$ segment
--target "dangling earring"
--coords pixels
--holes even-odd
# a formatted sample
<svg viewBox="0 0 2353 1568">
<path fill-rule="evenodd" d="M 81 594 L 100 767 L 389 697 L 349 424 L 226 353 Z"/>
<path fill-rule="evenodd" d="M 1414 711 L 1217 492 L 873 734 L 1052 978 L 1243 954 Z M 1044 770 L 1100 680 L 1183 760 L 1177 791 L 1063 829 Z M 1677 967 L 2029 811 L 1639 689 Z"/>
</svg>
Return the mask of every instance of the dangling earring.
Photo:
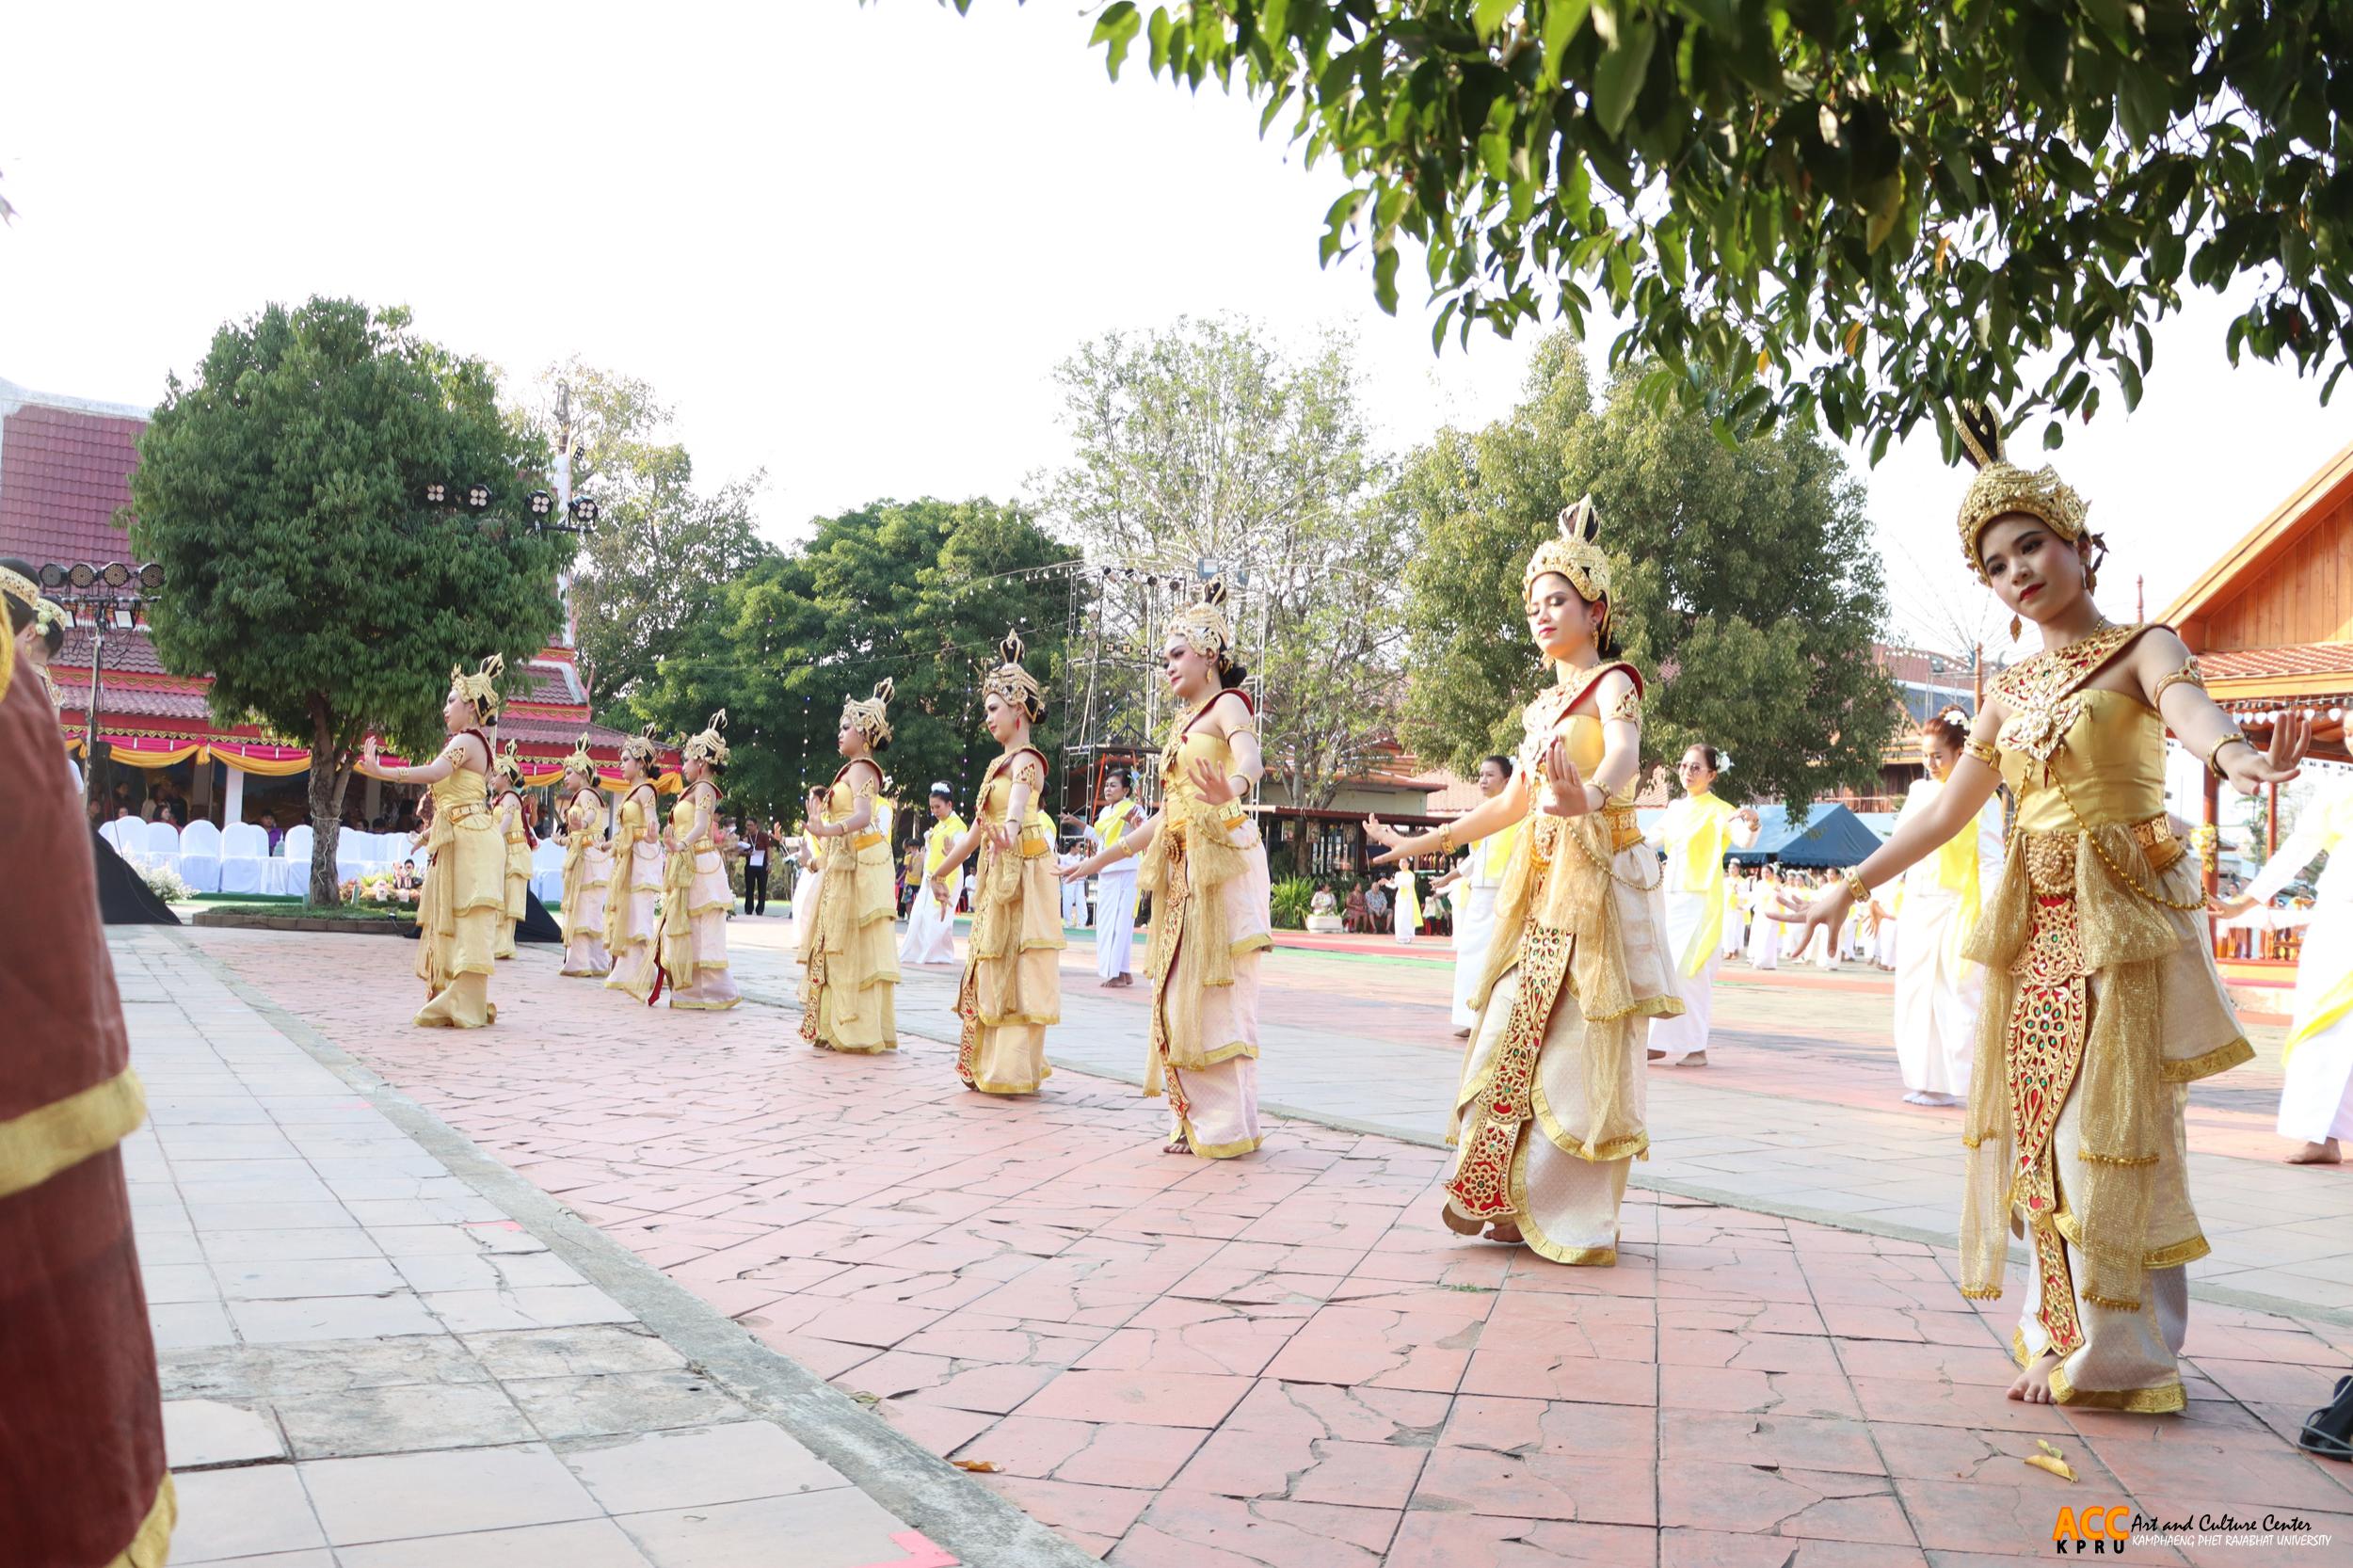
<svg viewBox="0 0 2353 1568">
<path fill-rule="evenodd" d="M 2010 639 L 2015 643 L 2019 638 L 2023 629 L 2022 619 L 2014 614 L 2009 624 Z"/>
</svg>

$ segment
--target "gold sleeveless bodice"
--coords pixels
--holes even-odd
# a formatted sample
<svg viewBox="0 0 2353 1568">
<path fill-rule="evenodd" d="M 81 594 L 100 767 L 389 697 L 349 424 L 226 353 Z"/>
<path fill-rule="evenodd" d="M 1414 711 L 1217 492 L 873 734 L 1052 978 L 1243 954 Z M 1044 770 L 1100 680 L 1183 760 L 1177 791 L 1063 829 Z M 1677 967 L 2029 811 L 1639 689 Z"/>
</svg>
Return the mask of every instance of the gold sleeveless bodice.
<svg viewBox="0 0 2353 1568">
<path fill-rule="evenodd" d="M 2144 822 L 2164 814 L 2164 723 L 2158 713 L 2137 696 L 2104 689 L 2086 687 L 2046 707 L 2014 711 L 1998 742 L 2001 775 L 2018 800 L 2017 824 L 2033 833 L 2078 832 L 2077 814 L 2085 826 Z M 2035 755 L 2049 743 L 2047 756 Z"/>
</svg>

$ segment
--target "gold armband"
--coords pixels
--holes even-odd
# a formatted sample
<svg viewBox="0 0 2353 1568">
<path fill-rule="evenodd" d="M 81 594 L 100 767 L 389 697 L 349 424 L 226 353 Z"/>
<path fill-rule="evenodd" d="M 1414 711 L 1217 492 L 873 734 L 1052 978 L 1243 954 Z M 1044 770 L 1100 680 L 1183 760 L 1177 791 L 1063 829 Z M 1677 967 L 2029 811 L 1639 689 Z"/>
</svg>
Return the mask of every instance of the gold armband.
<svg viewBox="0 0 2353 1568">
<path fill-rule="evenodd" d="M 1441 824 L 1439 832 L 1440 849 L 1444 856 L 1450 857 L 1456 853 L 1458 847 L 1453 837 L 1453 824 Z"/>
<path fill-rule="evenodd" d="M 2206 757 L 2206 764 L 2209 771 L 2218 778 L 2226 776 L 2217 762 L 2220 750 L 2233 742 L 2253 746 L 2241 730 L 2233 728 L 2223 735 L 2210 747 Z"/>
<path fill-rule="evenodd" d="M 1850 868 L 1843 873 L 1842 881 L 1857 903 L 1866 904 L 1871 902 L 1871 889 L 1865 881 L 1861 877 L 1858 870 Z"/>
<path fill-rule="evenodd" d="M 1977 760 L 1988 767 L 1998 770 L 1999 760 L 1997 749 L 1993 744 L 1972 739 L 1963 744 L 1962 750 L 1964 755 Z"/>
<path fill-rule="evenodd" d="M 1641 718 L 1641 699 L 1638 694 L 1629 688 L 1620 694 L 1602 715 L 1604 721 L 1630 722 L 1639 726 Z"/>
<path fill-rule="evenodd" d="M 2203 690 L 2205 686 L 2204 678 L 2194 656 L 2180 668 L 2165 676 L 2157 681 L 2151 695 L 2152 707 L 2160 704 L 2167 690 L 2176 683 L 2188 683 Z"/>
</svg>

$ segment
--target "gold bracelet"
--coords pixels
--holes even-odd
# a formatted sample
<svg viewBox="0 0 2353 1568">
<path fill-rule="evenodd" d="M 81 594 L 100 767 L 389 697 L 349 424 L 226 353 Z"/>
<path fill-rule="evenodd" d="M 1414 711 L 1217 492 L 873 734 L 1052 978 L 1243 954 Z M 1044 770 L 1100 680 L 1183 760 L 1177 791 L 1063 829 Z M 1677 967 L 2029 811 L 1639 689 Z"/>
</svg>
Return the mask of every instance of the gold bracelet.
<svg viewBox="0 0 2353 1568">
<path fill-rule="evenodd" d="M 1439 846 L 1442 855 L 1450 857 L 1456 853 L 1457 846 L 1453 838 L 1453 824 L 1441 824 L 1439 832 Z"/>
<path fill-rule="evenodd" d="M 1843 882 L 1856 902 L 1862 904 L 1869 904 L 1871 897 L 1871 889 L 1856 869 L 1850 868 L 1843 873 Z"/>
<path fill-rule="evenodd" d="M 2249 745 L 2252 750 L 2252 744 L 2239 729 L 2234 728 L 2221 736 L 2209 749 L 2206 758 L 2206 767 L 2218 779 L 2226 776 L 2218 763 L 2218 754 L 2222 748 L 2234 742 Z"/>
<path fill-rule="evenodd" d="M 1964 743 L 1962 749 L 1964 755 L 1976 759 L 1987 767 L 1999 770 L 1999 757 L 1995 746 L 1983 742 L 1972 740 Z"/>
</svg>

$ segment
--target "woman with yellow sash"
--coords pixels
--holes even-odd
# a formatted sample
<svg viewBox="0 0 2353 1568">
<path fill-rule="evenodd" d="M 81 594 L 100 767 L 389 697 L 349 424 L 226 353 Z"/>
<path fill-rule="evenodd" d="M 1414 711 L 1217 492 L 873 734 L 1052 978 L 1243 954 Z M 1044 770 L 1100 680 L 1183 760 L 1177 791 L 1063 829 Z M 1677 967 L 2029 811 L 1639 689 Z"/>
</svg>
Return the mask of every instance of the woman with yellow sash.
<svg viewBox="0 0 2353 1568">
<path fill-rule="evenodd" d="M 494 956 L 502 961 L 515 957 L 515 930 L 526 913 L 533 845 L 527 819 L 527 810 L 520 792 L 524 772 L 514 743 L 508 742 L 497 760 L 497 777 L 492 810 L 504 842 L 504 868 L 503 913 Z"/>
<path fill-rule="evenodd" d="M 898 954 L 902 965 L 952 964 L 957 961 L 953 936 L 953 918 L 957 888 L 952 879 L 935 888 L 931 882 L 937 874 L 950 848 L 965 836 L 968 824 L 955 811 L 952 788 L 944 780 L 931 785 L 928 806 L 933 821 L 920 845 L 910 846 L 910 857 L 917 868 L 916 885 L 910 902 L 906 931 Z"/>
<path fill-rule="evenodd" d="M 728 718 L 723 709 L 712 715 L 705 730 L 683 743 L 680 768 L 687 786 L 673 811 L 665 844 L 667 851 L 660 920 L 660 966 L 673 1009 L 719 1011 L 736 1007 L 742 997 L 729 973 L 726 924 L 734 904 L 716 812 L 720 796 L 716 780 L 728 765 L 729 752 L 722 734 Z"/>
<path fill-rule="evenodd" d="M 2187 1324 L 2186 1264 L 2208 1253 L 2188 1196 L 2184 1113 L 2188 1084 L 2251 1058 L 2210 956 L 2197 860 L 2174 832 L 2164 807 L 2166 729 L 2243 793 L 2295 776 L 2310 733 L 2301 717 L 2281 718 L 2266 753 L 2249 744 L 2207 696 L 2196 663 L 2169 628 L 2108 623 L 2090 598 L 2105 545 L 2086 525 L 2087 504 L 2049 466 L 2030 473 L 2003 459 L 1998 422 L 1973 407 L 1961 411 L 1961 444 L 1979 468 L 1960 510 L 1959 537 L 1971 568 L 2041 634 L 2041 650 L 1996 675 L 1944 790 L 1861 865 L 1788 919 L 1805 928 L 1841 919 L 1849 905 L 1970 828 L 2000 782 L 2016 795 L 2016 817 L 2001 875 L 1961 952 L 1987 969 L 1963 1141 L 1967 1153 L 1960 1257 L 1964 1295 L 1998 1298 L 2013 1225 L 2030 1248 L 2011 1399 L 2148 1413 L 2181 1411 L 2185 1398 L 2176 1359 Z"/>
<path fill-rule="evenodd" d="M 1753 808 L 1733 807 L 1711 792 L 1713 783 L 1726 763 L 1717 747 L 1702 743 L 1689 745 L 1675 766 L 1685 794 L 1667 808 L 1646 841 L 1664 849 L 1664 910 L 1668 947 L 1673 955 L 1684 1009 L 1680 1015 L 1655 1018 L 1649 1031 L 1647 1059 L 1676 1066 L 1705 1066 L 1710 1038 L 1713 979 L 1721 963 L 1728 881 L 1724 860 L 1734 847 L 1745 849 L 1756 842 L 1760 823 Z"/>
<path fill-rule="evenodd" d="M 562 911 L 565 957 L 561 972 L 565 976 L 600 978 L 609 973 L 613 964 L 603 939 L 614 854 L 605 838 L 607 808 L 596 782 L 595 767 L 584 732 L 565 763 L 563 820 L 566 850 L 563 875 Z"/>
<path fill-rule="evenodd" d="M 1000 643 L 1001 664 L 984 680 L 984 725 L 1003 749 L 984 774 L 971 826 L 946 852 L 919 898 L 945 900 L 962 863 L 977 849 L 980 856 L 969 948 L 954 1008 L 961 1022 L 957 1071 L 966 1087 L 998 1095 L 1033 1094 L 1050 1073 L 1043 1053 L 1046 1029 L 1060 1021 L 1059 953 L 1065 948 L 1052 822 L 1039 808 L 1048 776 L 1045 757 L 1031 744 L 1031 728 L 1043 714 L 1042 687 L 1022 666 L 1023 645 L 1016 632 Z"/>
<path fill-rule="evenodd" d="M 2217 906 L 2226 918 L 2269 902 L 2319 855 L 2329 858 L 2314 887 L 2314 904 L 2298 958 L 2293 1020 L 2283 1055 L 2285 1072 L 2277 1127 L 2279 1134 L 2298 1144 L 2288 1163 L 2342 1163 L 2342 1141 L 2353 1137 L 2353 786 L 2341 784 L 2306 805 L 2290 834 L 2242 894 Z"/>
<path fill-rule="evenodd" d="M 869 700 L 845 700 L 838 733 L 838 751 L 846 760 L 827 789 L 809 793 L 808 833 L 818 841 L 823 856 L 815 902 L 802 927 L 800 955 L 804 968 L 800 1035 L 814 1048 L 865 1054 L 896 1049 L 895 990 L 900 975 L 894 943 L 895 891 L 887 815 L 878 796 L 885 781 L 875 755 L 888 747 L 892 735 L 887 709 L 894 685 L 888 678 L 876 685 Z"/>
<path fill-rule="evenodd" d="M 1223 580 L 1210 582 L 1202 600 L 1175 616 L 1163 647 L 1163 668 L 1180 712 L 1160 756 L 1164 799 L 1160 811 L 1109 846 L 1062 872 L 1065 880 L 1082 879 L 1116 859 L 1140 858 L 1139 886 L 1156 897 L 1147 967 L 1153 988 L 1144 1094 L 1168 1094 L 1173 1122 L 1165 1151 L 1225 1160 L 1259 1147 L 1257 1091 L 1258 968 L 1261 954 L 1272 946 L 1269 872 L 1262 840 L 1244 800 L 1264 771 L 1254 708 L 1241 688 L 1247 673 L 1235 658 Z"/>
<path fill-rule="evenodd" d="M 1407 837 L 1369 818 L 1367 832 L 1388 847 L 1382 863 L 1475 841 L 1526 821 L 1506 872 L 1473 1033 L 1452 1110 L 1449 1139 L 1458 1151 L 1445 1184 L 1444 1224 L 1458 1233 L 1520 1244 L 1559 1264 L 1611 1266 L 1617 1259 L 1619 1210 L 1632 1160 L 1647 1150 L 1642 1044 L 1650 1020 L 1683 1011 L 1664 928 L 1659 864 L 1638 827 L 1632 804 L 1640 754 L 1641 679 L 1609 638 L 1610 562 L 1594 538 L 1599 524 L 1590 497 L 1561 512 L 1559 534 L 1541 546 L 1524 569 L 1524 609 L 1532 638 L 1557 680 L 1524 709 L 1519 763 L 1503 791 L 1439 831 Z"/>
<path fill-rule="evenodd" d="M 612 963 L 605 985 L 650 1005 L 660 982 L 659 925 L 665 860 L 660 838 L 659 803 L 653 779 L 659 763 L 651 724 L 641 734 L 629 738 L 620 748 L 624 786 L 612 845 L 613 868 L 606 909 L 605 942 Z"/>
<path fill-rule="evenodd" d="M 1961 1106 L 1967 1097 L 1984 982 L 1982 968 L 1961 955 L 1981 912 L 1983 886 L 2001 860 L 2000 807 L 1990 799 L 1969 824 L 1902 873 L 1891 914 L 1902 935 L 1897 952 L 1894 1019 L 1896 1050 L 1908 1103 L 1934 1107 Z M 1913 782 L 1897 827 L 1929 808 L 1962 757 L 1968 737 L 1967 716 L 1955 709 L 1922 724 L 1918 738 L 1928 776 Z"/>
<path fill-rule="evenodd" d="M 497 1008 L 488 1000 L 488 984 L 505 905 L 505 850 L 487 801 L 487 779 L 495 763 L 485 726 L 494 722 L 499 709 L 496 683 L 504 660 L 495 654 L 472 676 L 455 667 L 443 715 L 450 738 L 436 760 L 417 767 L 380 767 L 375 737 L 365 740 L 359 771 L 390 782 L 428 784 L 435 808 L 426 846 L 429 867 L 419 908 L 420 938 L 414 972 L 425 984 L 430 999 L 413 1020 L 418 1027 L 481 1028 L 495 1021 Z"/>
</svg>

